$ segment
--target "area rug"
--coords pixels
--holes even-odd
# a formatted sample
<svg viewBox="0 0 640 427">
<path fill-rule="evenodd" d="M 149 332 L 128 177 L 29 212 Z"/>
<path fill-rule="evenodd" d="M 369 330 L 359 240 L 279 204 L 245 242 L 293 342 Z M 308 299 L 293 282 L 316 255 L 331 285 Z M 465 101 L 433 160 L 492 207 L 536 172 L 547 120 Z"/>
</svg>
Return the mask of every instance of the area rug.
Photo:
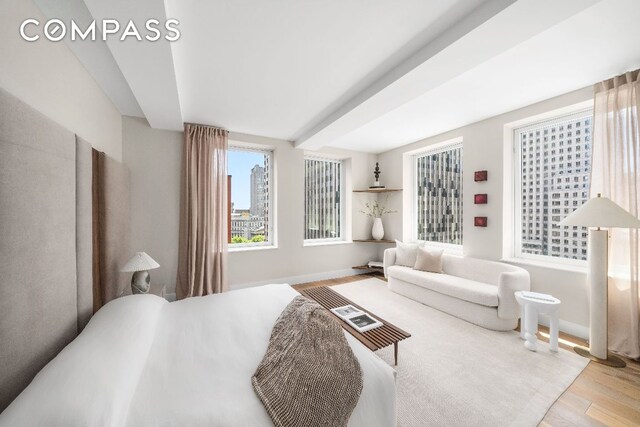
<svg viewBox="0 0 640 427">
<path fill-rule="evenodd" d="M 399 344 L 399 358 L 397 370 L 397 413 L 399 426 L 536 426 L 543 418 L 548 410 L 588 364 L 587 360 L 571 352 L 562 349 L 557 353 L 550 353 L 548 344 L 538 340 L 538 352 L 531 352 L 525 349 L 517 331 L 499 332 L 487 330 L 389 291 L 383 280 L 373 278 L 332 287 L 332 289 L 413 335 Z M 393 366 L 393 346 L 375 352 L 380 357 Z"/>
</svg>

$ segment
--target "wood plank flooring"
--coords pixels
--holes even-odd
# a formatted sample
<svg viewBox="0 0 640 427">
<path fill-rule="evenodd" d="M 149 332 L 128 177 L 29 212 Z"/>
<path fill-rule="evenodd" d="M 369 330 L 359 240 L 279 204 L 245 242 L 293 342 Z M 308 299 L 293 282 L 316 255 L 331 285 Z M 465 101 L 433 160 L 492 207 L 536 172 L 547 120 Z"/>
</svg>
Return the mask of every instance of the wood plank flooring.
<svg viewBox="0 0 640 427">
<path fill-rule="evenodd" d="M 541 423 L 541 427 L 559 426 L 640 426 L 640 362 L 626 359 L 627 367 L 620 369 L 612 368 L 591 362 L 572 384 L 551 407 Z M 359 275 L 300 284 L 293 287 L 299 290 L 317 286 L 331 286 L 348 283 L 374 277 L 384 280 L 379 273 L 368 273 Z M 561 332 L 560 337 L 560 346 L 570 351 L 574 345 L 586 346 L 586 341 Z M 548 328 L 540 326 L 539 338 L 548 342 Z"/>
</svg>

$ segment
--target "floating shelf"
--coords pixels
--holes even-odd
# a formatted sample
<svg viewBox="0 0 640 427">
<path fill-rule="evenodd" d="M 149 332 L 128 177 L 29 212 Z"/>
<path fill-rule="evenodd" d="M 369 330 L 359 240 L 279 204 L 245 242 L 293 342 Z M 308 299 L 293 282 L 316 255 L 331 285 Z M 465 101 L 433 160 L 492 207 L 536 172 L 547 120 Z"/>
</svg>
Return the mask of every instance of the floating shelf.
<svg viewBox="0 0 640 427">
<path fill-rule="evenodd" d="M 383 267 L 370 267 L 366 265 L 362 265 L 360 266 L 356 266 L 352 267 L 352 269 L 367 270 L 383 271 Z"/>
<path fill-rule="evenodd" d="M 390 240 L 382 239 L 384 240 L 366 239 L 354 239 L 351 241 L 355 242 L 359 242 L 376 243 L 380 243 L 391 244 L 395 243 L 395 240 Z"/>
<path fill-rule="evenodd" d="M 354 193 L 380 193 L 395 192 L 399 192 L 403 190 L 401 189 L 393 189 L 384 188 L 380 189 L 363 189 L 353 190 Z"/>
</svg>

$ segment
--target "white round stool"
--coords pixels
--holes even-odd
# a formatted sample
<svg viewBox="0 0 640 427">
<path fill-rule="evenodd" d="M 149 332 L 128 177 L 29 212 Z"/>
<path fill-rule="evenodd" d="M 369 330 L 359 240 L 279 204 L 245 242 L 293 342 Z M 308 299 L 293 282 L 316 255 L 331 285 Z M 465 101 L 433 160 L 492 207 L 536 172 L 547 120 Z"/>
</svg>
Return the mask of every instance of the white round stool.
<svg viewBox="0 0 640 427">
<path fill-rule="evenodd" d="M 561 303 L 560 300 L 550 295 L 524 291 L 518 291 L 514 293 L 516 298 L 521 307 L 521 338 L 525 340 L 524 347 L 531 351 L 536 351 L 538 324 L 538 314 L 540 313 L 549 315 L 550 321 L 550 336 L 549 340 L 551 352 L 558 352 L 558 309 Z"/>
</svg>

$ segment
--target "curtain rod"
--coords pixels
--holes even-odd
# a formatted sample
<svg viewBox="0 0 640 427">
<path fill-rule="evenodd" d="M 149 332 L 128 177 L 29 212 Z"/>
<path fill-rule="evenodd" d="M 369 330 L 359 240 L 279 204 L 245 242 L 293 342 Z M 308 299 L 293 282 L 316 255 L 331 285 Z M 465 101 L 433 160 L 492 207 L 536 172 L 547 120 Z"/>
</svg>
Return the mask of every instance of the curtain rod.
<svg viewBox="0 0 640 427">
<path fill-rule="evenodd" d="M 190 126 L 196 126 L 208 128 L 225 131 L 225 132 L 229 133 L 229 130 L 220 127 L 209 125 L 201 124 L 197 123 L 185 122 L 182 124 L 185 126 L 189 125 Z"/>
</svg>

